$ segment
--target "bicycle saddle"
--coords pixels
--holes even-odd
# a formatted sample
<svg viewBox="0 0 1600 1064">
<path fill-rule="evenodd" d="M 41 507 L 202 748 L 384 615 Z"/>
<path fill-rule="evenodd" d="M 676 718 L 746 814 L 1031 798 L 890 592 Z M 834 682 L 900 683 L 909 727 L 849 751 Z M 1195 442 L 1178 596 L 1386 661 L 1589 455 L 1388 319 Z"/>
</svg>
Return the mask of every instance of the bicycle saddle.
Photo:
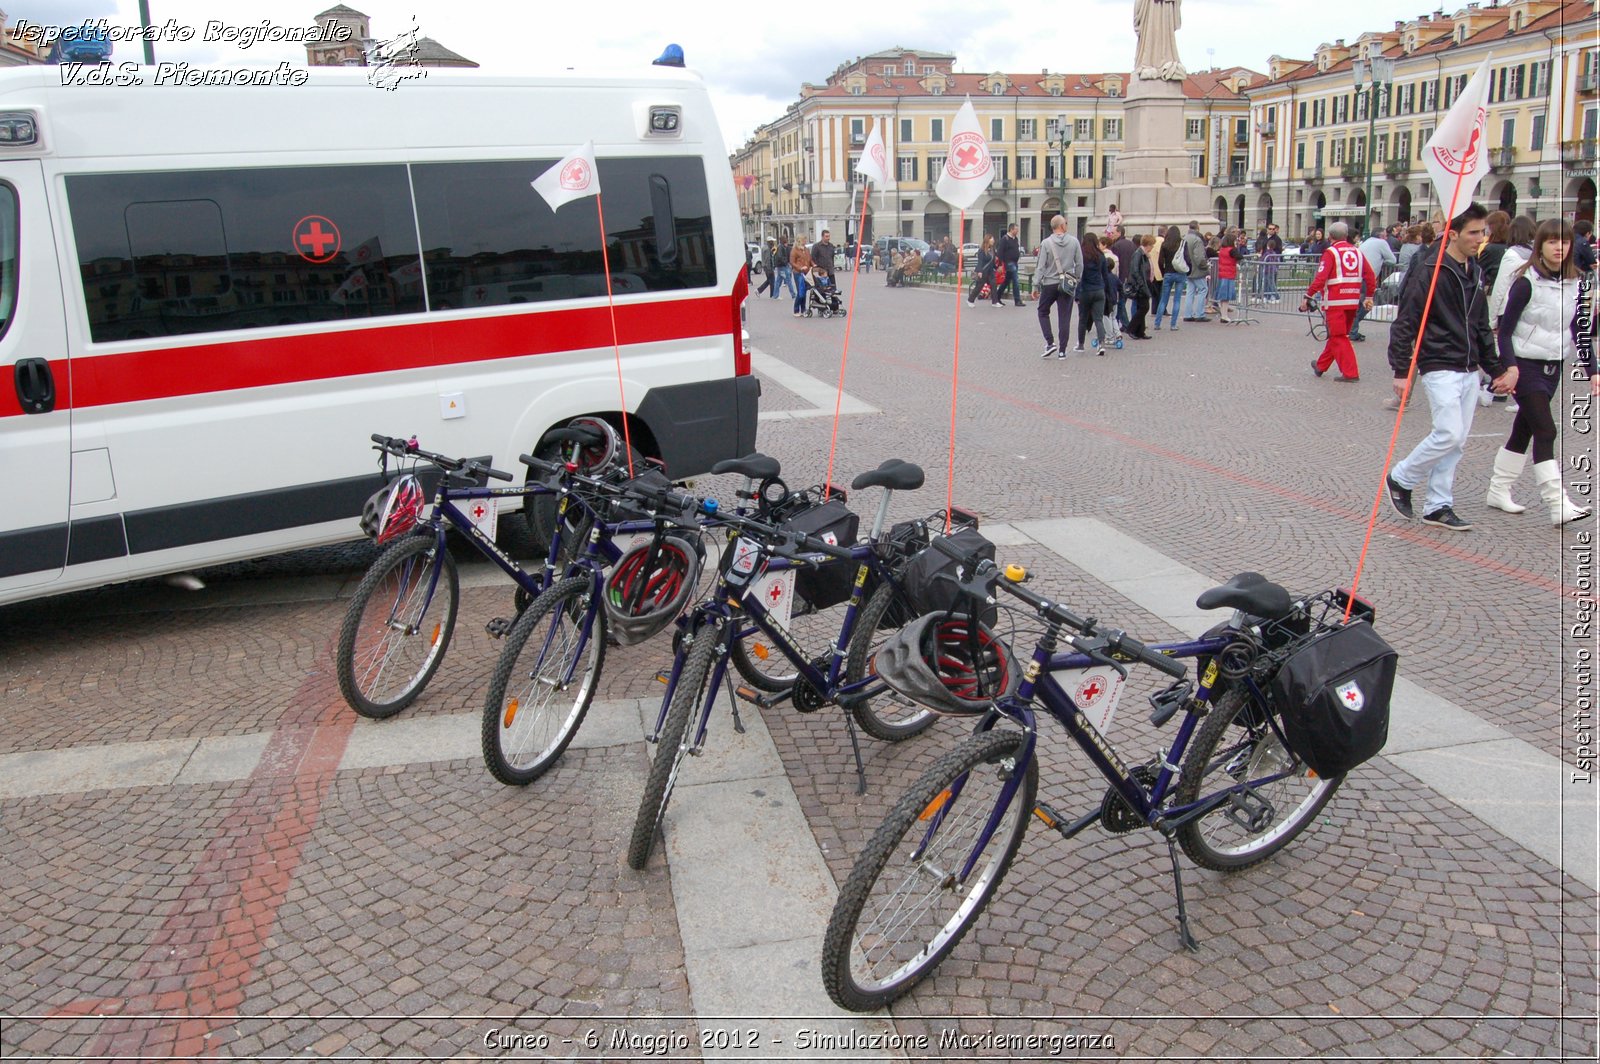
<svg viewBox="0 0 1600 1064">
<path fill-rule="evenodd" d="M 922 487 L 925 481 L 924 471 L 918 466 L 900 459 L 888 459 L 876 469 L 859 475 L 852 482 L 851 489 L 856 490 L 874 486 L 879 486 L 892 490 L 909 490 Z"/>
<path fill-rule="evenodd" d="M 711 474 L 737 473 L 754 480 L 764 480 L 779 475 L 780 467 L 778 460 L 757 452 L 740 458 L 719 461 L 710 470 Z"/>
<path fill-rule="evenodd" d="M 1197 607 L 1206 610 L 1228 607 L 1238 609 L 1257 617 L 1272 620 L 1285 616 L 1294 608 L 1291 596 L 1285 588 L 1269 581 L 1259 573 L 1245 572 L 1236 575 L 1226 583 L 1203 592 L 1196 600 Z"/>
</svg>

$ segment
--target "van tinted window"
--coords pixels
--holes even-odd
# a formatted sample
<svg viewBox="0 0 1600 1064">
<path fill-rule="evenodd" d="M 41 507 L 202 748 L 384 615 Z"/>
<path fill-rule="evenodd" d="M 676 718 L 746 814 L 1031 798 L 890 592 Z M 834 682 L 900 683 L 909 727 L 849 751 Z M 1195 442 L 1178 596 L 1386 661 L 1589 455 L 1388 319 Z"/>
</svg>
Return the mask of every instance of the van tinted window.
<svg viewBox="0 0 1600 1064">
<path fill-rule="evenodd" d="M 392 315 L 423 310 L 421 272 L 405 166 L 383 165 L 79 175 L 67 176 L 66 185 L 92 341 L 97 342 Z"/>
<path fill-rule="evenodd" d="M 431 309 L 442 310 L 600 296 L 607 294 L 594 199 L 575 200 L 554 212 L 530 184 L 556 161 L 548 160 L 416 164 L 412 167 Z M 613 291 L 618 294 L 715 286 L 716 278 L 710 211 L 703 162 L 694 157 L 598 160 Z"/>
</svg>

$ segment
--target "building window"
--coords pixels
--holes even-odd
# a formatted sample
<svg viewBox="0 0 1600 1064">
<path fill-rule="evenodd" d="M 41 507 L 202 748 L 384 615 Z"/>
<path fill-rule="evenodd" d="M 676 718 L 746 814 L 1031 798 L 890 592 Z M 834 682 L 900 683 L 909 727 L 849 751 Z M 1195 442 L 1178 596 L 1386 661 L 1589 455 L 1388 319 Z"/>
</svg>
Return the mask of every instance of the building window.
<svg viewBox="0 0 1600 1064">
<path fill-rule="evenodd" d="M 900 119 L 899 126 L 900 132 L 899 137 L 900 143 L 911 143 L 914 139 L 912 119 Z"/>
<path fill-rule="evenodd" d="M 1017 175 L 1019 180 L 1029 181 L 1037 179 L 1037 154 L 1020 154 L 1017 158 Z"/>
<path fill-rule="evenodd" d="M 900 182 L 915 182 L 918 178 L 918 158 L 914 155 L 898 155 L 897 177 Z"/>
<path fill-rule="evenodd" d="M 992 83 L 990 89 L 992 95 L 1000 96 L 1004 94 L 1005 90 L 1005 86 L 1003 82 L 997 80 Z"/>
<path fill-rule="evenodd" d="M 1344 162 L 1346 142 L 1341 138 L 1333 141 L 1331 148 L 1330 165 L 1336 167 L 1341 166 Z"/>
<path fill-rule="evenodd" d="M 1058 85 L 1052 85 L 1050 89 L 1050 95 L 1053 97 L 1060 97 L 1062 94 L 1062 88 Z"/>
<path fill-rule="evenodd" d="M 892 65 L 885 65 L 882 69 L 882 73 L 885 78 L 894 78 L 897 69 Z"/>
<path fill-rule="evenodd" d="M 1546 134 L 1546 116 L 1541 113 L 1532 116 L 1531 125 L 1531 134 L 1529 148 L 1536 150 L 1542 149 Z"/>
<path fill-rule="evenodd" d="M 1502 130 L 1501 146 L 1505 148 L 1512 148 L 1515 144 L 1515 117 L 1507 117 L 1503 119 Z"/>
<path fill-rule="evenodd" d="M 1204 119 L 1187 119 L 1185 126 L 1185 139 L 1189 141 L 1196 141 L 1204 139 Z"/>
<path fill-rule="evenodd" d="M 1438 81 L 1426 81 L 1421 83 L 1421 98 L 1418 105 L 1419 110 L 1426 112 L 1432 112 L 1437 110 L 1438 88 Z"/>
<path fill-rule="evenodd" d="M 925 76 L 933 75 L 936 71 L 936 67 L 930 64 L 922 66 L 922 71 Z"/>
<path fill-rule="evenodd" d="M 864 94 L 864 87 L 858 83 L 853 83 L 850 87 L 850 94 L 858 96 Z"/>
<path fill-rule="evenodd" d="M 1017 141 L 1031 141 L 1037 139 L 1037 119 L 1017 119 Z"/>
<path fill-rule="evenodd" d="M 1296 144 L 1296 168 L 1300 170 L 1305 168 L 1306 143 L 1302 141 Z"/>
<path fill-rule="evenodd" d="M 1047 185 L 1055 186 L 1060 182 L 1060 173 L 1059 156 L 1055 154 L 1048 154 L 1045 159 L 1045 180 Z"/>
<path fill-rule="evenodd" d="M 1073 179 L 1092 179 L 1094 175 L 1093 155 L 1084 153 L 1074 154 L 1073 173 Z"/>
<path fill-rule="evenodd" d="M 943 152 L 936 154 L 929 154 L 927 161 L 927 172 L 932 183 L 943 170 L 947 156 Z"/>
<path fill-rule="evenodd" d="M 1003 140 L 1004 119 L 1000 118 L 991 118 L 990 142 L 998 142 Z"/>
<path fill-rule="evenodd" d="M 1203 153 L 1191 153 L 1190 157 L 1191 169 L 1191 177 L 1197 179 L 1203 179 L 1205 176 L 1205 157 Z"/>
<path fill-rule="evenodd" d="M 941 143 L 945 141 L 944 132 L 944 120 L 939 118 L 931 119 L 931 140 L 935 143 Z"/>
<path fill-rule="evenodd" d="M 1427 142 L 1432 138 L 1434 131 L 1434 127 L 1428 126 L 1420 130 L 1418 134 L 1417 145 L 1417 159 L 1420 161 L 1423 157 Z"/>
<path fill-rule="evenodd" d="M 903 69 L 904 74 L 908 76 L 914 76 L 916 72 L 916 63 L 914 59 L 909 58 L 904 60 Z"/>
<path fill-rule="evenodd" d="M 1117 157 L 1116 153 L 1106 153 L 1101 156 L 1101 181 L 1103 185 L 1110 184 L 1114 179 L 1114 175 L 1115 161 Z"/>
<path fill-rule="evenodd" d="M 1302 128 L 1306 127 L 1307 123 L 1307 102 L 1301 101 L 1298 106 L 1298 126 Z"/>
<path fill-rule="evenodd" d="M 1102 121 L 1102 139 L 1116 141 L 1120 141 L 1122 137 L 1122 118 L 1107 118 Z"/>
<path fill-rule="evenodd" d="M 1410 131 L 1395 132 L 1394 149 L 1392 159 L 1403 162 L 1410 162 L 1410 151 L 1411 135 Z"/>
<path fill-rule="evenodd" d="M 1075 121 L 1074 132 L 1074 139 L 1081 141 L 1090 139 L 1093 135 L 1093 118 L 1080 118 Z"/>
<path fill-rule="evenodd" d="M 852 118 L 850 127 L 851 139 L 852 143 L 861 143 L 865 140 L 864 123 L 864 118 Z"/>
</svg>

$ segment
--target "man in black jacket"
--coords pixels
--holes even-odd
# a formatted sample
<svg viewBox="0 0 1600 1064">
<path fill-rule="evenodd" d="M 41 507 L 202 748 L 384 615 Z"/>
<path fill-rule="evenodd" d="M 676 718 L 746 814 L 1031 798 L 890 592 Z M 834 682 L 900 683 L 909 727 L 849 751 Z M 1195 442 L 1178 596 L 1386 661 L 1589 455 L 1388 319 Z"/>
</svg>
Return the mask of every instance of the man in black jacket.
<svg viewBox="0 0 1600 1064">
<path fill-rule="evenodd" d="M 1133 297 L 1129 290 L 1134 256 L 1137 246 L 1127 237 L 1125 227 L 1119 224 L 1114 229 L 1115 239 L 1110 248 L 1117 261 L 1117 276 L 1122 292 L 1122 298 L 1116 308 L 1108 308 L 1108 312 L 1114 310 L 1120 327 L 1126 326 L 1131 318 L 1133 307 Z"/>
<path fill-rule="evenodd" d="M 1018 266 L 1021 256 L 1021 246 L 1018 237 L 1018 223 L 1011 223 L 998 243 L 997 252 L 1000 261 L 1005 267 L 1006 278 L 1003 284 L 993 288 L 992 301 L 993 305 L 1000 305 L 1005 291 L 1009 288 L 1015 306 L 1020 307 L 1024 305 L 1020 297 L 1020 272 Z"/>
<path fill-rule="evenodd" d="M 1455 470 L 1463 453 L 1477 403 L 1479 367 L 1491 375 L 1493 392 L 1508 395 L 1515 387 L 1518 370 L 1502 364 L 1488 320 L 1486 290 L 1476 255 L 1487 238 L 1487 209 L 1473 202 L 1452 222 L 1449 242 L 1420 251 L 1418 268 L 1409 271 L 1401 293 L 1388 351 L 1396 396 L 1403 396 L 1435 262 L 1444 257 L 1417 357 L 1418 384 L 1427 395 L 1432 414 L 1433 431 L 1386 475 L 1386 489 L 1393 509 L 1407 520 L 1413 517 L 1412 491 L 1426 486 L 1423 523 L 1463 532 L 1473 527 L 1454 512 L 1452 488 Z"/>
</svg>

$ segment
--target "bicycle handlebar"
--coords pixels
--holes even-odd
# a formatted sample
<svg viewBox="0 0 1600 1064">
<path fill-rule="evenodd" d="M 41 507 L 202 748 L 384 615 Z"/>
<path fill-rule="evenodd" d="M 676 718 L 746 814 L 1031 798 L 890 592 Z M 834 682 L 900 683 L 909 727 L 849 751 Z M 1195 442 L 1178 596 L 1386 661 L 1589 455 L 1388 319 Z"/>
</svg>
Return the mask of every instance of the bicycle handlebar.
<svg viewBox="0 0 1600 1064">
<path fill-rule="evenodd" d="M 414 438 L 407 440 L 372 433 L 370 438 L 380 451 L 402 458 L 413 457 L 422 459 L 447 472 L 463 473 L 469 476 L 483 476 L 505 481 L 513 481 L 512 474 L 495 469 L 473 459 L 450 457 L 422 449 Z"/>
<path fill-rule="evenodd" d="M 1024 587 L 988 559 L 959 551 L 943 537 L 933 539 L 933 545 L 948 557 L 965 564 L 972 574 L 968 580 L 956 582 L 962 592 L 981 601 L 992 601 L 991 589 L 998 585 L 1031 607 L 1048 620 L 1064 625 L 1103 643 L 1106 650 L 1150 666 L 1174 678 L 1182 678 L 1188 671 L 1183 664 L 1153 649 L 1121 629 L 1098 627 L 1097 619 L 1079 617 L 1061 604 L 1052 602 Z M 1074 648 L 1093 654 L 1098 648 L 1085 646 L 1069 636 L 1067 640 Z"/>
</svg>

